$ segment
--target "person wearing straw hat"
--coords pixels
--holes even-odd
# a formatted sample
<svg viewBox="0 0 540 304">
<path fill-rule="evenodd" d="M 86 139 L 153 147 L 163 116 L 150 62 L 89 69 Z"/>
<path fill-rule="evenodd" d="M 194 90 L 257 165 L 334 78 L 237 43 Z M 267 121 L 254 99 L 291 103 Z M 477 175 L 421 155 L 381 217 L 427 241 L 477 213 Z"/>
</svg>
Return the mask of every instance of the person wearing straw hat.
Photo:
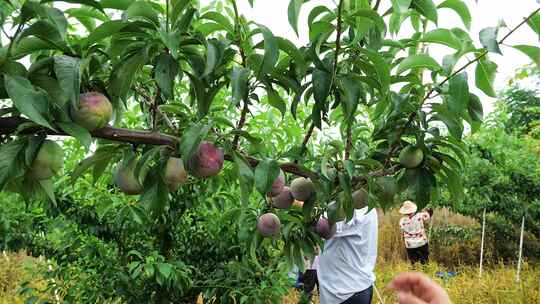
<svg viewBox="0 0 540 304">
<path fill-rule="evenodd" d="M 417 205 L 411 201 L 407 200 L 403 204 L 398 212 L 404 215 L 399 221 L 399 225 L 404 237 L 405 245 L 408 257 L 412 264 L 419 262 L 422 264 L 426 264 L 429 259 L 429 248 L 427 235 L 424 226 L 424 222 L 429 221 L 431 218 L 433 211 L 430 209 L 416 213 L 417 209 Z"/>
</svg>

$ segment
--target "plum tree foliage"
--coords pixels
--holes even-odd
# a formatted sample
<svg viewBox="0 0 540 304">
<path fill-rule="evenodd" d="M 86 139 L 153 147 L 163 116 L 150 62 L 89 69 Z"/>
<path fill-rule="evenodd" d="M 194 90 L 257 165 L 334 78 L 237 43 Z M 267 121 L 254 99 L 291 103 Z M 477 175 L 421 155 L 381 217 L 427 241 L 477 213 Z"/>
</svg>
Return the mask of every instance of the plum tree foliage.
<svg viewBox="0 0 540 304">
<path fill-rule="evenodd" d="M 483 121 L 481 98 L 470 91 L 472 82 L 487 96 L 494 96 L 493 82 L 498 67 L 489 57 L 512 46 L 534 60 L 540 58 L 540 47 L 532 45 L 510 45 L 503 43 L 513 33 L 527 26 L 540 34 L 539 8 L 526 17 L 522 23 L 507 27 L 502 23 L 480 31 L 480 45 L 470 37 L 471 14 L 464 0 L 398 0 L 338 0 L 335 6 L 317 5 L 307 12 L 305 1 L 291 0 L 287 13 L 292 30 L 298 33 L 300 19 L 307 21 L 308 42 L 302 46 L 272 34 L 272 29 L 247 19 L 238 9 L 236 0 L 216 0 L 203 7 L 197 0 L 135 1 L 69 1 L 70 8 L 61 10 L 54 0 L 38 1 L 11 0 L 0 3 L 0 20 L 5 36 L 0 45 L 0 140 L 0 189 L 20 192 L 26 200 L 44 192 L 54 201 L 53 183 L 30 180 L 29 173 L 50 177 L 43 165 L 56 174 L 59 153 L 53 152 L 53 162 L 39 156 L 59 136 L 71 136 L 87 149 L 88 155 L 70 175 L 73 181 L 91 170 L 95 180 L 114 168 L 113 162 L 122 159 L 115 183 L 127 194 L 141 193 L 139 202 L 157 222 L 170 210 L 167 203 L 185 180 L 184 167 L 190 176 L 185 184 L 217 183 L 240 189 L 240 204 L 244 212 L 258 200 L 268 201 L 255 212 L 264 215 L 274 210 L 268 196 L 279 196 L 288 183 L 293 197 L 304 202 L 300 211 L 293 207 L 273 214 L 283 225 L 300 225 L 308 238 L 289 240 L 289 229 L 267 234 L 284 240 L 284 250 L 292 260 L 310 252 L 318 241 L 315 226 L 325 226 L 322 235 L 331 235 L 331 226 L 316 223 L 333 200 L 349 219 L 357 206 L 392 208 L 398 195 L 409 196 L 422 207 L 438 198 L 441 187 L 449 190 L 454 201 L 461 198 L 460 174 L 466 152 L 461 138 L 467 125 L 475 132 Z M 453 10 L 462 19 L 464 25 L 446 29 L 437 25 L 439 11 Z M 431 56 L 429 45 L 447 46 L 448 53 L 440 62 Z M 232 172 L 237 182 L 220 178 L 222 171 Z M 406 37 L 401 28 L 411 25 L 415 31 Z M 290 197 L 284 197 L 283 206 L 288 206 Z M 414 153 L 402 152 L 414 146 Z"/>
</svg>

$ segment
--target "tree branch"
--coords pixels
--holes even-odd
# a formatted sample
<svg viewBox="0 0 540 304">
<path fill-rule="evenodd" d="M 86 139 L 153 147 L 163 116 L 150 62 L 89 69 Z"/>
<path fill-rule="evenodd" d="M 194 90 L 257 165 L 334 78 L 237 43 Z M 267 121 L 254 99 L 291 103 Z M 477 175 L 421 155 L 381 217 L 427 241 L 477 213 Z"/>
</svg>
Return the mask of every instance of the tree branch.
<svg viewBox="0 0 540 304">
<path fill-rule="evenodd" d="M 235 16 L 235 34 L 238 36 L 235 42 L 238 48 L 241 59 L 241 65 L 246 68 L 246 56 L 244 50 L 242 46 L 240 27 L 240 20 L 239 11 L 237 5 L 236 0 L 231 0 Z M 244 102 L 240 118 L 237 125 L 236 130 L 241 130 L 246 122 L 246 117 L 249 110 L 249 105 L 247 99 L 242 102 Z M 233 139 L 233 147 L 236 151 L 239 145 L 240 135 L 236 134 Z"/>
<path fill-rule="evenodd" d="M 304 154 L 307 150 L 307 145 L 311 137 L 314 130 L 315 124 L 312 122 L 309 129 L 304 138 L 301 147 L 300 152 L 300 156 L 303 156 Z"/>
<path fill-rule="evenodd" d="M 343 0 L 340 0 L 339 4 L 338 5 L 337 22 L 336 27 L 336 45 L 334 61 L 333 69 L 333 73 L 332 78 L 334 82 L 336 76 L 338 63 L 338 59 L 340 51 L 341 45 L 342 23 L 342 18 Z"/>
<path fill-rule="evenodd" d="M 155 132 L 117 128 L 108 126 L 91 132 L 91 135 L 95 138 L 105 139 L 120 142 L 135 144 L 158 145 L 163 145 L 175 147 L 179 141 L 179 137 L 172 136 Z M 0 117 L 0 135 L 12 135 L 16 133 L 24 135 L 29 134 L 44 133 L 44 134 L 60 136 L 70 136 L 66 133 L 61 131 L 57 132 L 41 126 L 36 125 L 29 120 L 21 117 Z M 299 176 L 313 178 L 318 177 L 316 173 L 302 168 L 296 164 L 288 162 L 289 163 L 282 163 L 280 166 L 283 171 Z M 256 167 L 260 160 L 247 155 L 243 155 L 252 167 Z M 225 160 L 229 161 L 233 161 L 232 155 L 226 153 Z M 19 129 L 22 125 L 30 123 L 34 125 L 20 130 Z"/>
<path fill-rule="evenodd" d="M 377 0 L 374 7 L 373 8 L 374 11 L 377 11 L 380 5 L 381 0 Z"/>
</svg>

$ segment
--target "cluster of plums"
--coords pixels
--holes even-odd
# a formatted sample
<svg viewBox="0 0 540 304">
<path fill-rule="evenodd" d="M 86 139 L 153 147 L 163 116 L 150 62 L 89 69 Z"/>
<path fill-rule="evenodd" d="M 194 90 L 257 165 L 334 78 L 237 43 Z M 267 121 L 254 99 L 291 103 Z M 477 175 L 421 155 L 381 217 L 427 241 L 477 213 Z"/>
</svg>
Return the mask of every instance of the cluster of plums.
<svg viewBox="0 0 540 304">
<path fill-rule="evenodd" d="M 206 178 L 217 175 L 223 167 L 224 157 L 223 151 L 207 141 L 203 141 L 187 163 L 187 168 L 184 168 L 183 160 L 176 157 L 170 157 L 166 163 L 163 177 L 170 190 L 175 192 L 187 179 L 188 171 L 197 178 Z M 89 131 L 93 131 L 105 127 L 112 118 L 113 112 L 112 105 L 105 95 L 97 92 L 88 92 L 80 95 L 79 103 L 70 107 L 70 115 L 73 121 Z M 45 140 L 39 149 L 28 171 L 28 177 L 37 180 L 50 179 L 62 170 L 64 157 L 63 150 L 55 141 Z M 142 194 L 143 188 L 135 174 L 138 159 L 134 158 L 129 161 L 118 165 L 114 175 L 114 181 L 121 191 L 128 195 Z"/>
<path fill-rule="evenodd" d="M 295 179 L 291 182 L 290 187 L 285 186 L 285 176 L 281 170 L 280 173 L 272 185 L 270 192 L 267 194 L 273 206 L 279 209 L 287 209 L 291 207 L 295 200 L 304 202 L 311 198 L 315 193 L 315 187 L 313 183 L 309 178 L 299 177 Z M 342 207 L 334 201 L 327 206 L 326 216 L 321 216 L 317 221 L 313 227 L 319 236 L 325 239 L 329 239 L 336 233 L 336 223 L 345 219 L 345 213 Z M 279 217 L 275 214 L 270 212 L 259 216 L 257 223 L 258 230 L 263 237 L 270 237 L 279 234 L 281 223 Z M 364 189 L 353 192 L 352 196 L 355 208 L 360 209 L 366 206 L 368 194 Z"/>
</svg>

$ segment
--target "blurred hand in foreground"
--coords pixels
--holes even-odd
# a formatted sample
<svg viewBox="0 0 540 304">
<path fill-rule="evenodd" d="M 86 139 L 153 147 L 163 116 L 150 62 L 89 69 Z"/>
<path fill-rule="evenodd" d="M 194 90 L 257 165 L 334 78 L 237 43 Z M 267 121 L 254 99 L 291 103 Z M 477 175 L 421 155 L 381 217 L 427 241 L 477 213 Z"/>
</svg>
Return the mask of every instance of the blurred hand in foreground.
<svg viewBox="0 0 540 304">
<path fill-rule="evenodd" d="M 398 301 L 399 304 L 451 304 L 450 298 L 444 289 L 424 274 L 416 272 L 411 272 L 409 273 L 402 273 L 395 277 L 389 285 L 388 288 L 396 292 Z"/>
</svg>

